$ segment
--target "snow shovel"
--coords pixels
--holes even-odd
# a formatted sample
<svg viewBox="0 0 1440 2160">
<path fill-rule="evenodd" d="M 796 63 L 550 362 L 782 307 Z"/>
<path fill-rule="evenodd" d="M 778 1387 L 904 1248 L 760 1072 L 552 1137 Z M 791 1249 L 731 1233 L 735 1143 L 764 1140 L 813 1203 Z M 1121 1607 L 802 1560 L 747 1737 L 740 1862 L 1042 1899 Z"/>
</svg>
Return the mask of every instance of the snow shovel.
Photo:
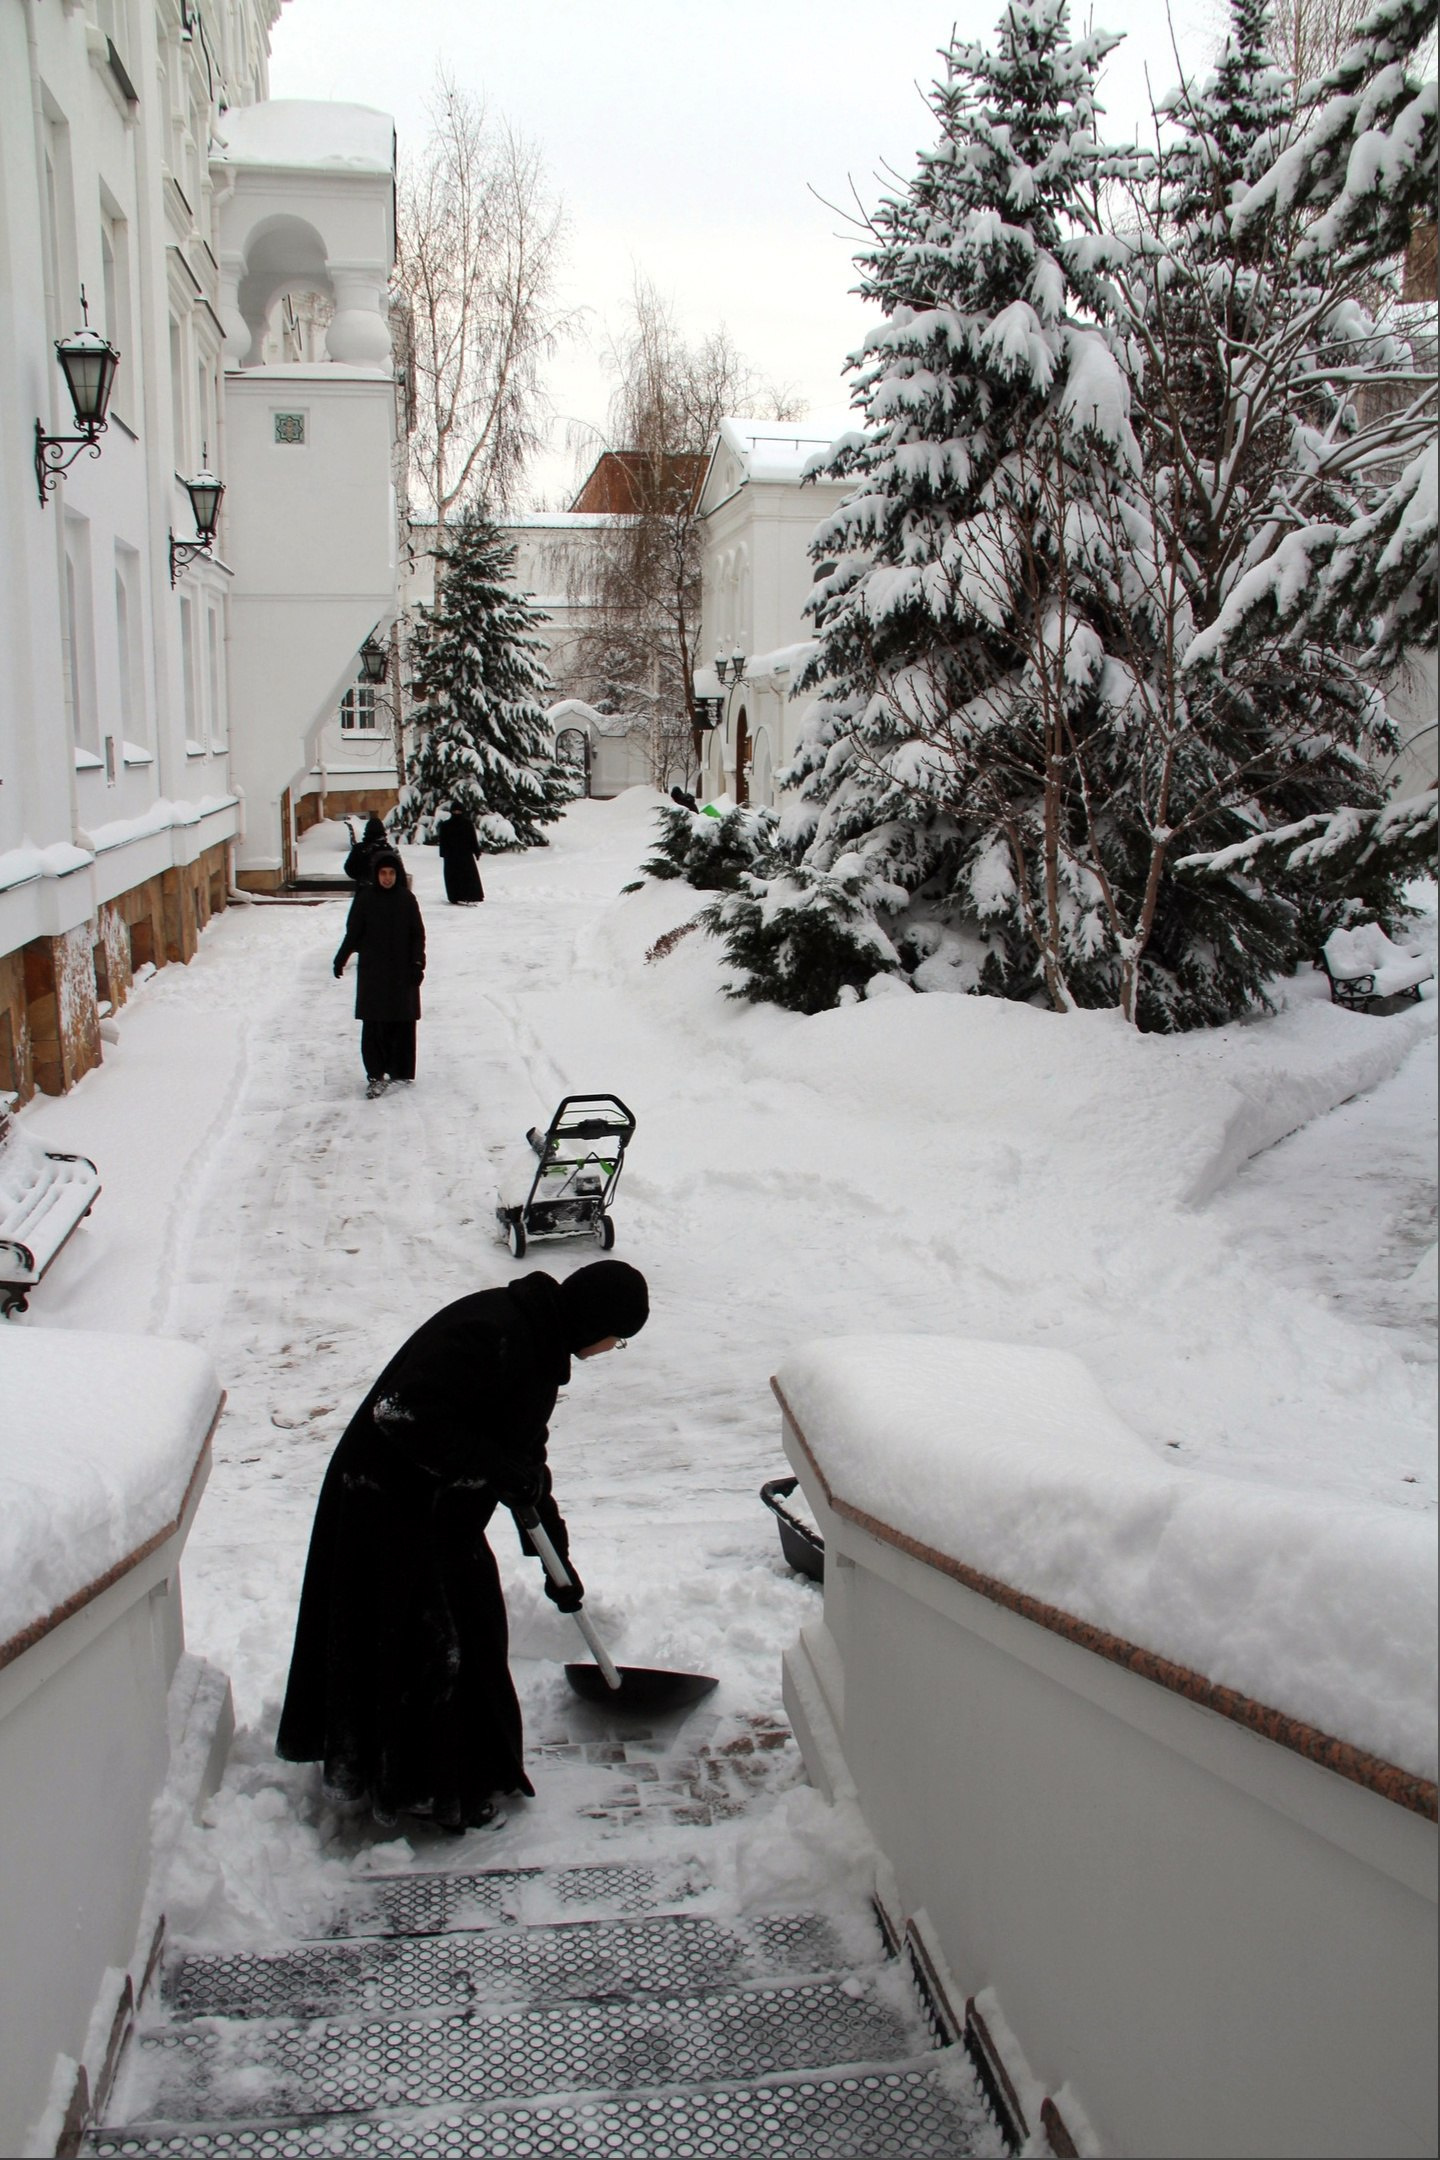
<svg viewBox="0 0 1440 2160">
<path fill-rule="evenodd" d="M 695 1702 L 719 1685 L 717 1677 L 648 1668 L 616 1667 L 582 1607 L 571 1613 L 592 1654 L 595 1664 L 566 1663 L 565 1672 L 571 1688 L 584 1699 L 636 1710 L 672 1708 Z M 551 1580 L 560 1588 L 573 1587 L 573 1580 L 531 1505 L 513 1508 L 512 1512 L 540 1557 Z"/>
</svg>

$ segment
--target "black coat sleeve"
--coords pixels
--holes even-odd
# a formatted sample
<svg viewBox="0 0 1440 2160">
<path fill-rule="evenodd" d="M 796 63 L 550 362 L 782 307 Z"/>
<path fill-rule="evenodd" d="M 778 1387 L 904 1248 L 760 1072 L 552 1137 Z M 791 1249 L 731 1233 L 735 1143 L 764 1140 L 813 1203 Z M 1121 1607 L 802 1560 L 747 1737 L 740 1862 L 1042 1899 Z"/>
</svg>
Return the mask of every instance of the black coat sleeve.
<svg viewBox="0 0 1440 2160">
<path fill-rule="evenodd" d="M 363 895 L 358 893 L 350 905 L 344 937 L 334 957 L 334 964 L 337 968 L 342 966 L 351 954 L 358 951 L 360 943 L 364 911 Z"/>
<path fill-rule="evenodd" d="M 423 920 L 419 906 L 412 892 L 411 897 L 410 959 L 413 978 L 417 983 L 423 980 L 426 966 L 426 944 Z"/>
</svg>

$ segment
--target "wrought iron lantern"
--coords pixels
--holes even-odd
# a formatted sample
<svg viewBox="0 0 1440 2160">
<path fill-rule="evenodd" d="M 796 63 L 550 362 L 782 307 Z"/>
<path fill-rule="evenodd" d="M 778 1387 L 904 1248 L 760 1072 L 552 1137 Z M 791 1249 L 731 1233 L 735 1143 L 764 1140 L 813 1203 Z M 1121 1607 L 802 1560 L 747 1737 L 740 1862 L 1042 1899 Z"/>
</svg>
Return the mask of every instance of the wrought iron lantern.
<svg viewBox="0 0 1440 2160">
<path fill-rule="evenodd" d="M 380 642 L 372 632 L 360 647 L 358 656 L 361 670 L 360 680 L 367 684 L 378 685 L 386 679 L 389 663 L 389 656 L 386 646 Z"/>
<path fill-rule="evenodd" d="M 96 438 L 106 430 L 108 406 L 121 354 L 88 324 L 88 306 L 82 285 L 80 296 L 85 325 L 67 338 L 55 341 L 55 350 L 69 390 L 77 433 L 73 436 L 49 435 L 38 417 L 35 426 L 35 466 L 42 507 L 59 476 L 86 450 L 98 458 L 101 446 Z"/>
<path fill-rule="evenodd" d="M 714 663 L 716 673 L 723 686 L 727 679 L 727 668 L 730 672 L 732 683 L 738 683 L 742 678 L 747 658 L 737 644 L 728 661 L 717 651 Z"/>
<path fill-rule="evenodd" d="M 205 467 L 193 478 L 184 482 L 189 497 L 196 526 L 196 538 L 192 541 L 177 540 L 172 531 L 169 536 L 170 554 L 170 583 L 175 586 L 179 572 L 201 557 L 212 558 L 221 500 L 225 491 L 224 485 Z"/>
</svg>

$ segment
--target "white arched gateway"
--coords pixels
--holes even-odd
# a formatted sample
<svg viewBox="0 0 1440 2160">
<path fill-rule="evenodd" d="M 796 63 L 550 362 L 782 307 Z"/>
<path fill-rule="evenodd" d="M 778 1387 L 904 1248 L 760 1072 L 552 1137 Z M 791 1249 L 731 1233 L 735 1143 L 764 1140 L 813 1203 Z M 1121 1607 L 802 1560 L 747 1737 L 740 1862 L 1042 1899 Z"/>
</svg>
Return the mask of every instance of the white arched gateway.
<svg viewBox="0 0 1440 2160">
<path fill-rule="evenodd" d="M 552 731 L 556 758 L 583 775 L 584 785 L 577 792 L 603 800 L 614 796 L 631 786 L 649 784 L 652 778 L 647 746 L 642 735 L 620 716 L 603 714 L 580 698 L 565 698 L 549 708 L 546 718 Z"/>
</svg>

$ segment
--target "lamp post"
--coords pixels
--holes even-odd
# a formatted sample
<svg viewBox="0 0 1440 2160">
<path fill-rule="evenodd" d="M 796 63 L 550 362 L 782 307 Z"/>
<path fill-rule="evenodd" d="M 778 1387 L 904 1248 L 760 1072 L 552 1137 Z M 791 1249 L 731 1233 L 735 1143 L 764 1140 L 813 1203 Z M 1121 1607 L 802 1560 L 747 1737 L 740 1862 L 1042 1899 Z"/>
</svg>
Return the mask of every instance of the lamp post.
<svg viewBox="0 0 1440 2160">
<path fill-rule="evenodd" d="M 77 436 L 49 435 L 38 417 L 35 426 L 35 469 L 42 508 L 60 475 L 87 449 L 93 457 L 101 453 L 97 437 L 106 430 L 108 405 L 120 359 L 119 352 L 88 325 L 88 306 L 82 285 L 81 298 L 84 326 L 65 339 L 55 340 L 55 350 L 69 389 Z"/>
<path fill-rule="evenodd" d="M 194 477 L 184 482 L 191 504 L 196 526 L 196 536 L 193 541 L 177 540 L 172 530 L 169 535 L 170 581 L 173 589 L 180 572 L 201 557 L 212 558 L 220 505 L 226 487 L 206 467 Z"/>
</svg>

